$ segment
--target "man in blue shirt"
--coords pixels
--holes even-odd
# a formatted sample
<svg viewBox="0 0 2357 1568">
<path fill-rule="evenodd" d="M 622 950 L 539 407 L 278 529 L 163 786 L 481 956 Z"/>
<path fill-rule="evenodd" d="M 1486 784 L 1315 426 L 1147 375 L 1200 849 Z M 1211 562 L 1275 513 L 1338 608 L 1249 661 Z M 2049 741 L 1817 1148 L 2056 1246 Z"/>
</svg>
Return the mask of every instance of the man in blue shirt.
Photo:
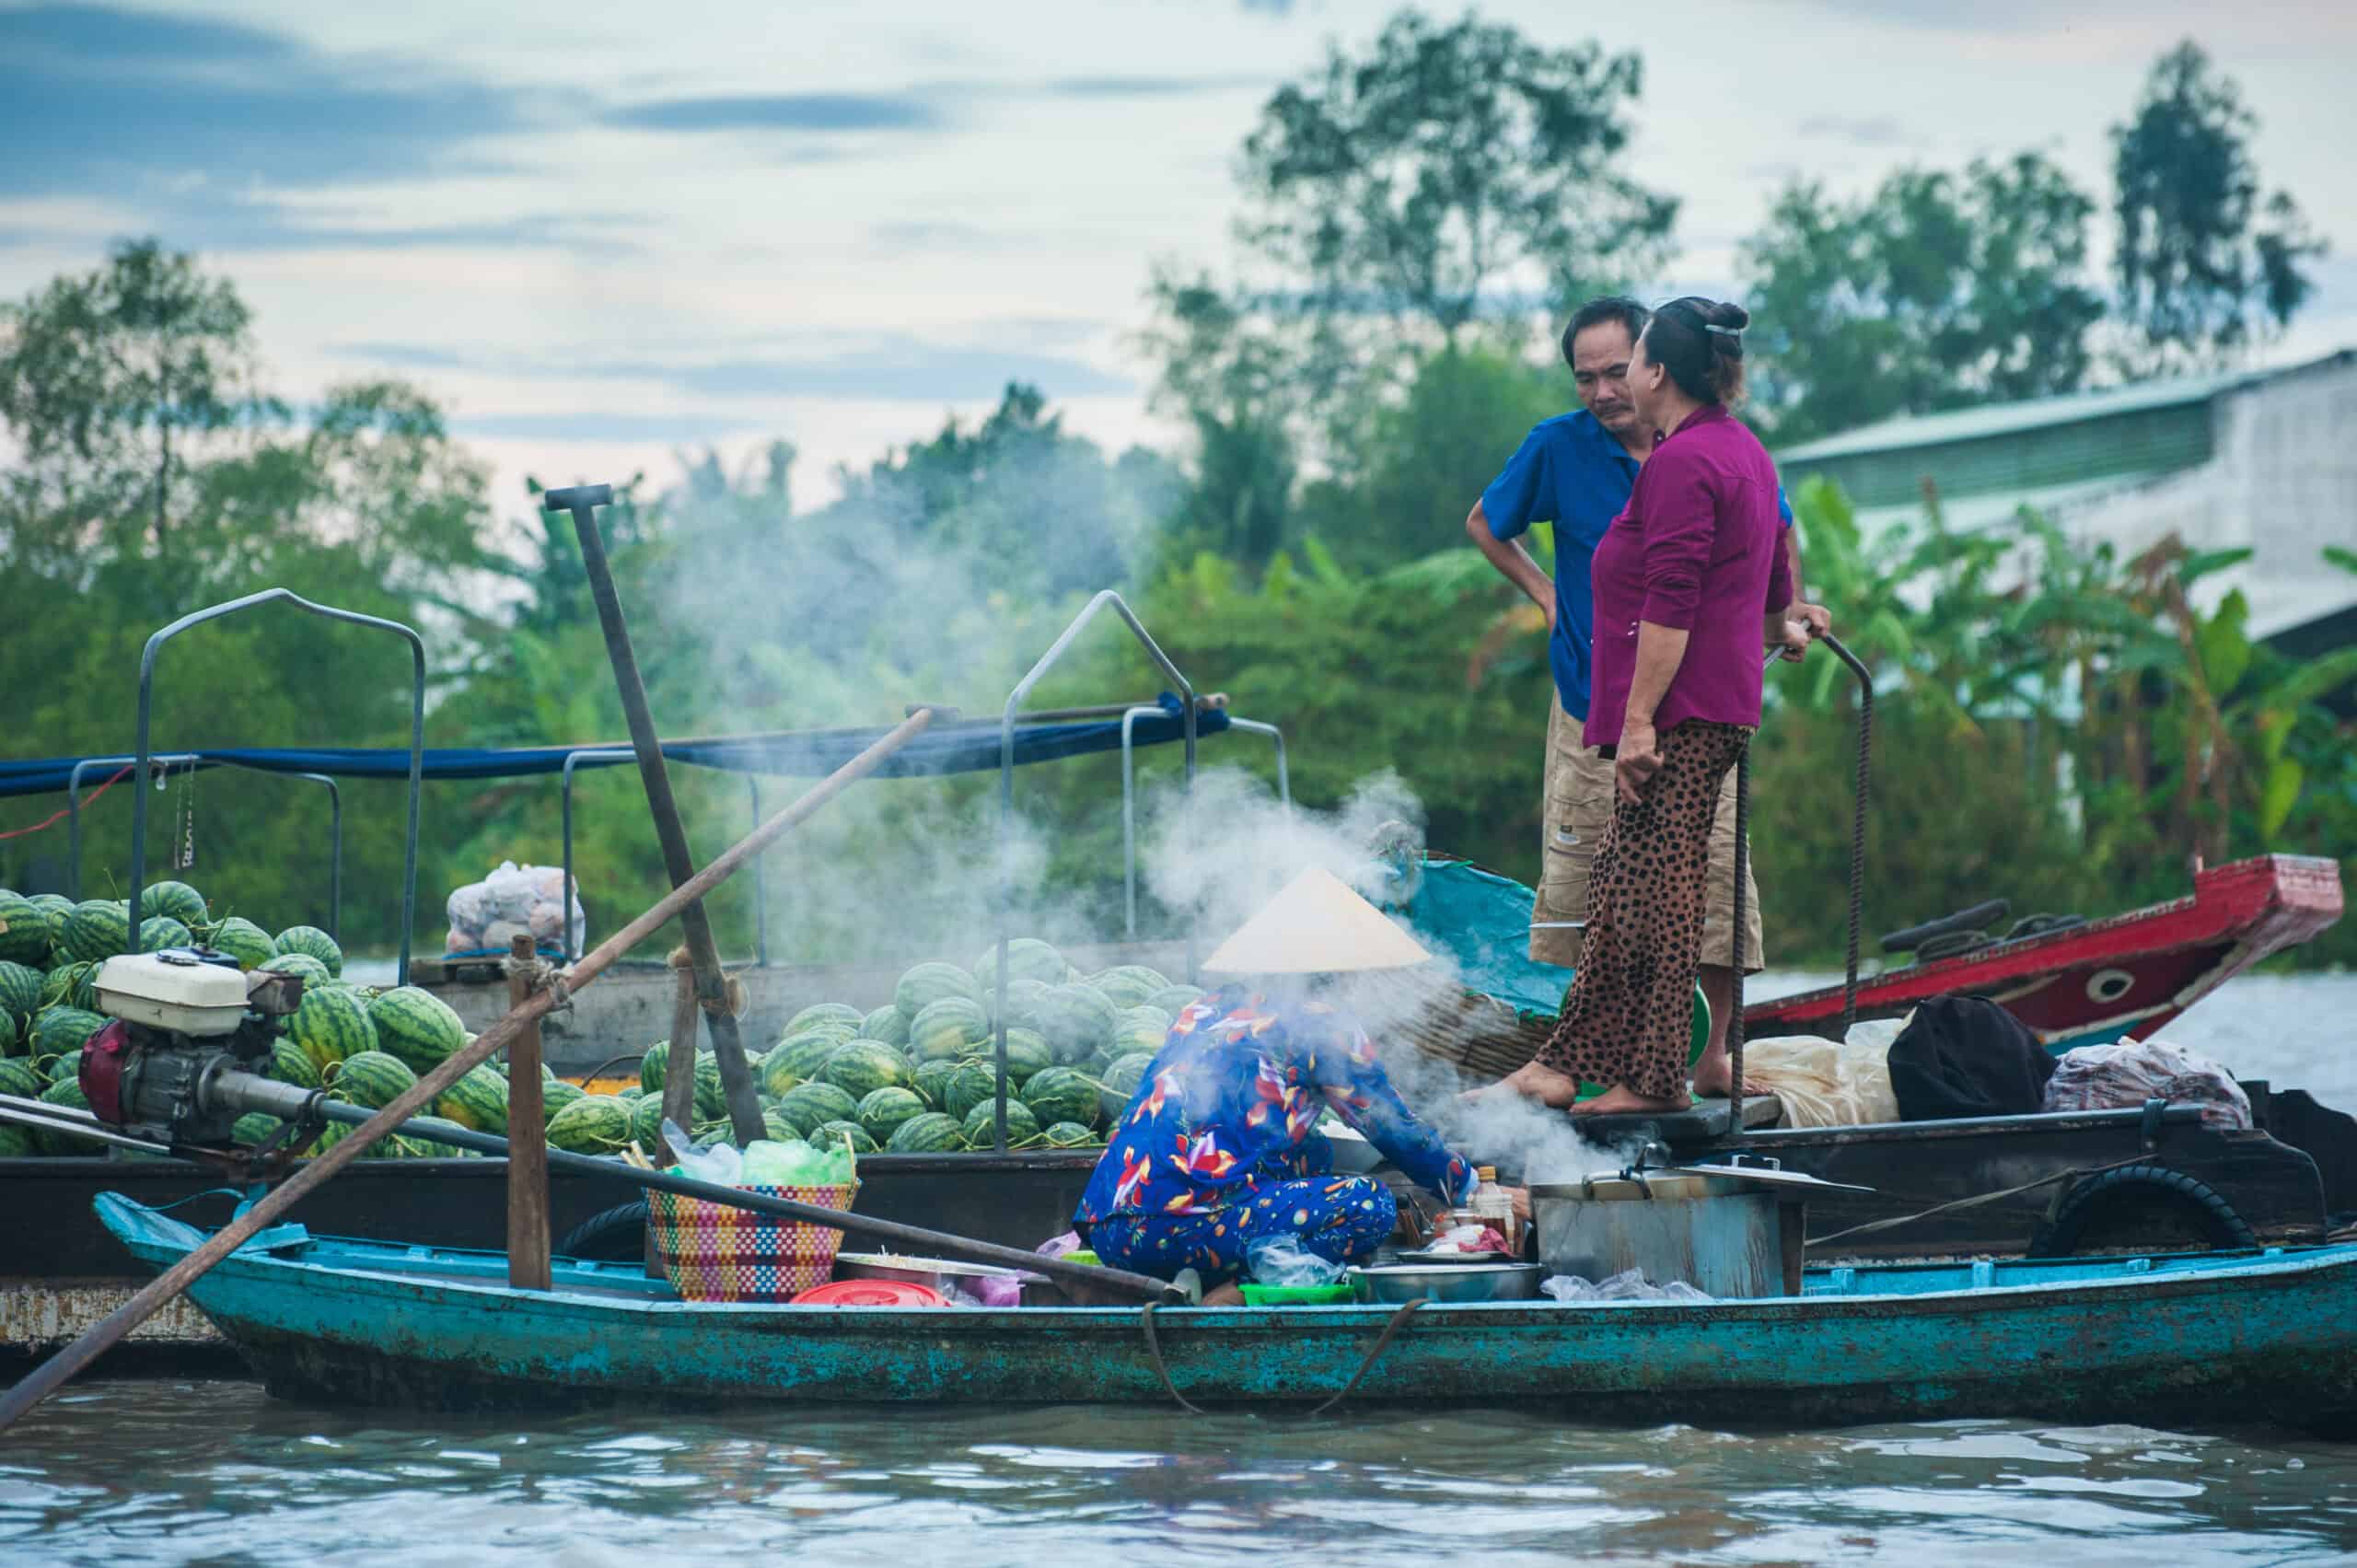
<svg viewBox="0 0 2357 1568">
<path fill-rule="evenodd" d="M 1468 534 L 1494 566 L 1543 610 L 1550 624 L 1550 655 L 1558 700 L 1550 714 L 1542 802 L 1542 865 L 1535 899 L 1529 950 L 1534 960 L 1570 967 L 1578 961 L 1591 866 L 1615 799 L 1614 764 L 1585 746 L 1593 628 L 1590 569 L 1594 551 L 1626 504 L 1655 436 L 1637 417 L 1625 383 L 1630 357 L 1651 313 L 1634 299 L 1614 296 L 1593 300 L 1575 312 L 1562 342 L 1583 408 L 1540 423 L 1476 503 L 1465 521 Z M 1734 773 L 1730 771 L 1713 832 L 1700 983 L 1711 1008 L 1711 1042 L 1694 1074 L 1698 1092 L 1728 1093 L 1724 1040 L 1733 995 Z M 1744 955 L 1746 973 L 1761 968 L 1763 950 L 1756 879 L 1747 879 Z M 1538 521 L 1554 524 L 1555 570 L 1551 582 L 1518 540 Z M 1796 598 L 1802 577 L 1789 508 L 1779 496 Z"/>
</svg>

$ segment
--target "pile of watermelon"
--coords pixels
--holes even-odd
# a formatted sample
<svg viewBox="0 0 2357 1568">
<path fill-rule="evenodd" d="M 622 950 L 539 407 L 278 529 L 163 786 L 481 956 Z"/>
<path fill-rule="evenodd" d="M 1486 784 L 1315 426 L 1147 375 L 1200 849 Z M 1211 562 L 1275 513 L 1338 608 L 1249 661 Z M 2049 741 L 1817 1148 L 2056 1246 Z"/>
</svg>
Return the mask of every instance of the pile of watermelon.
<svg viewBox="0 0 2357 1568">
<path fill-rule="evenodd" d="M 920 963 L 900 977 L 888 1002 L 868 1008 L 831 1001 L 805 1007 L 787 1023 L 778 1042 L 752 1064 L 770 1136 L 815 1144 L 848 1142 L 856 1153 L 933 1154 L 994 1148 L 999 1086 L 995 1035 L 1003 1012 L 1007 1025 L 1006 1118 L 1009 1148 L 1095 1148 L 1135 1092 L 1179 1010 L 1202 993 L 1142 966 L 1124 966 L 1084 977 L 1048 942 L 1024 937 L 1010 944 L 1005 1005 L 999 1001 L 997 948 L 987 949 L 970 969 L 943 960 Z M 640 1086 L 623 1091 L 586 1142 L 612 1134 L 625 1108 L 643 1147 L 658 1127 L 668 1042 L 657 1042 L 643 1059 Z M 693 1132 L 699 1139 L 729 1134 L 716 1064 L 699 1052 Z"/>
</svg>

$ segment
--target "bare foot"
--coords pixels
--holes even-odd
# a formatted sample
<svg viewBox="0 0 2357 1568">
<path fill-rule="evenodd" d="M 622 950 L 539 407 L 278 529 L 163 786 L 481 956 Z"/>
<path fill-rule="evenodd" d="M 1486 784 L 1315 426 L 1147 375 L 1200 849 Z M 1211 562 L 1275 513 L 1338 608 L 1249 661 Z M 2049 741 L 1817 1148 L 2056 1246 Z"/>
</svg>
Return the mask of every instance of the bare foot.
<svg viewBox="0 0 2357 1568">
<path fill-rule="evenodd" d="M 1692 1077 L 1694 1093 L 1699 1097 L 1724 1098 L 1728 1095 L 1731 1074 L 1729 1056 L 1723 1041 L 1710 1046 L 1694 1064 Z M 1745 1094 L 1755 1095 L 1767 1092 L 1759 1083 L 1746 1077 Z"/>
<path fill-rule="evenodd" d="M 1661 1098 L 1641 1096 L 1624 1086 L 1616 1085 L 1594 1098 L 1571 1107 L 1573 1115 L 1653 1114 L 1687 1110 L 1691 1102 L 1684 1096 Z"/>
<path fill-rule="evenodd" d="M 1232 1307 L 1245 1305 L 1245 1299 L 1237 1283 L 1228 1283 L 1213 1287 L 1202 1295 L 1200 1305 L 1203 1307 Z"/>
<path fill-rule="evenodd" d="M 1530 1098 L 1553 1109 L 1568 1109 L 1577 1097 L 1577 1080 L 1532 1061 L 1492 1086 L 1461 1094 L 1459 1098 L 1473 1105 L 1502 1098 L 1510 1094 Z"/>
</svg>

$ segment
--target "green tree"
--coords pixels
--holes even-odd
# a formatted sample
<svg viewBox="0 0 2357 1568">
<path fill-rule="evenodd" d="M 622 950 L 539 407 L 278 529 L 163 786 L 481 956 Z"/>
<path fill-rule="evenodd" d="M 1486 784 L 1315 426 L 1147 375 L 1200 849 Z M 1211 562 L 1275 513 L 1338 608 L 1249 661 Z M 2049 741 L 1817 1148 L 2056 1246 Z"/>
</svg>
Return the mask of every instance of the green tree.
<svg viewBox="0 0 2357 1568">
<path fill-rule="evenodd" d="M 2119 241 L 2115 261 L 2118 285 L 2136 334 L 2124 357 L 2132 370 L 2147 373 L 2178 364 L 2210 365 L 2229 359 L 2285 325 L 2314 291 L 2306 266 L 2327 250 L 2287 192 L 2264 194 L 2249 145 L 2258 122 L 2232 79 L 2215 72 L 2206 52 L 2188 40 L 2155 63 L 2132 116 L 2111 131 Z"/>
<path fill-rule="evenodd" d="M 1910 168 L 1892 173 L 1868 197 L 1842 202 L 1813 183 L 1795 183 L 1779 195 L 1766 227 L 1743 247 L 1747 301 L 1768 341 L 1752 378 L 1753 401 L 1783 441 L 1798 441 L 1880 418 L 2075 389 L 2091 368 L 2090 335 L 2104 308 L 2084 276 L 2091 200 L 2042 156 L 2026 152 L 2003 162 L 1976 161 L 1960 173 Z"/>
</svg>

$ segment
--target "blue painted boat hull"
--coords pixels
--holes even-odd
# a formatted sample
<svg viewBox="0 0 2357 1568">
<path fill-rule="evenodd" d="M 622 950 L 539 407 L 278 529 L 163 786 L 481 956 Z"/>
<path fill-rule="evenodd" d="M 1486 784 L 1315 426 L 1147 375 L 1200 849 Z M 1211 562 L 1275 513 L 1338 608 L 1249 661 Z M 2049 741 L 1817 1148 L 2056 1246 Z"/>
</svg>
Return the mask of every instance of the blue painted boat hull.
<svg viewBox="0 0 2357 1568">
<path fill-rule="evenodd" d="M 1491 1305 L 1423 1307 L 1385 1350 L 1353 1398 L 1368 1401 L 1515 1404 L 1585 1418 L 1797 1425 L 1999 1415 L 2197 1424 L 2264 1421 L 2340 1427 L 2357 1411 L 2357 1246 L 2257 1257 L 1979 1266 L 1981 1271 L 1892 1268 L 1817 1272 L 1803 1296 L 1702 1304 Z M 841 1309 L 684 1304 L 633 1265 L 559 1262 L 552 1292 L 509 1290 L 501 1255 L 318 1237 L 292 1225 L 265 1232 L 197 1282 L 190 1295 L 275 1395 L 363 1404 L 472 1410 L 761 1400 L 814 1403 L 1155 1402 L 1168 1398 L 1135 1308 Z M 1170 1382 L 1196 1403 L 1298 1404 L 1323 1400 L 1349 1381 L 1393 1314 L 1389 1307 L 1160 1309 L 1155 1333 Z M 98 1199 L 100 1219 L 145 1264 L 160 1271 L 203 1241 L 203 1233 L 112 1192 Z"/>
</svg>

